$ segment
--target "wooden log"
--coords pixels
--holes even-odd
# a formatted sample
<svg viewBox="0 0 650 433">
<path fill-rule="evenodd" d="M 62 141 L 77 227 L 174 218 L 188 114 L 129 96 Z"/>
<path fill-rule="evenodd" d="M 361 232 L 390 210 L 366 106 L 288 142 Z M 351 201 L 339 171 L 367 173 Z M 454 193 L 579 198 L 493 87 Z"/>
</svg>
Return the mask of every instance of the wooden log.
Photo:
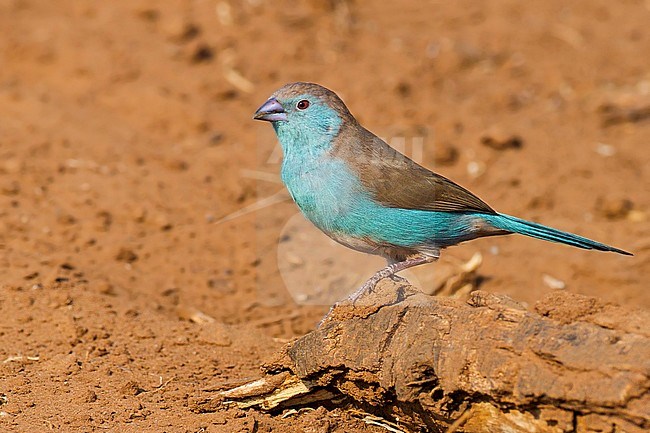
<svg viewBox="0 0 650 433">
<path fill-rule="evenodd" d="M 263 387 L 231 400 L 262 406 L 272 398 L 274 408 L 296 404 L 297 397 L 302 405 L 326 398 L 339 398 L 339 404 L 350 404 L 386 419 L 398 419 L 406 431 L 521 432 L 531 433 L 644 432 L 650 430 L 650 314 L 603 303 L 593 298 L 557 291 L 537 304 L 533 313 L 509 298 L 475 291 L 467 302 L 424 295 L 399 278 L 380 281 L 375 292 L 358 300 L 355 305 L 344 303 L 334 308 L 316 330 L 289 344 L 278 359 L 265 367 L 267 376 L 262 381 L 289 384 L 292 390 L 277 398 L 280 386 Z"/>
</svg>

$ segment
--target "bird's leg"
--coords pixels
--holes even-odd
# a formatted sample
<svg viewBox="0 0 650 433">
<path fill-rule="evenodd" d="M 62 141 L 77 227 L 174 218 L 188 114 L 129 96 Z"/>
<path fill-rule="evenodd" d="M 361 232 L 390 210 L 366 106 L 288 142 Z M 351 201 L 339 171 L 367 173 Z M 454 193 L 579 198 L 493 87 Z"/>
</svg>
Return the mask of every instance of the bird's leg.
<svg viewBox="0 0 650 433">
<path fill-rule="evenodd" d="M 409 268 L 420 265 L 434 262 L 439 258 L 434 256 L 419 255 L 402 261 L 393 263 L 382 269 L 377 272 L 358 289 L 351 295 L 347 298 L 353 303 L 356 302 L 360 297 L 369 292 L 372 292 L 376 285 L 380 280 L 391 276 L 396 273 Z"/>
<path fill-rule="evenodd" d="M 362 296 L 369 292 L 372 292 L 376 285 L 381 279 L 389 277 L 400 271 L 423 264 L 431 263 L 437 260 L 440 257 L 429 255 L 420 255 L 398 262 L 390 263 L 388 266 L 378 271 L 358 289 L 346 299 L 353 304 Z M 338 302 L 331 307 L 329 312 L 319 323 L 318 327 L 322 326 L 326 322 L 333 310 L 334 310 L 344 302 Z"/>
</svg>

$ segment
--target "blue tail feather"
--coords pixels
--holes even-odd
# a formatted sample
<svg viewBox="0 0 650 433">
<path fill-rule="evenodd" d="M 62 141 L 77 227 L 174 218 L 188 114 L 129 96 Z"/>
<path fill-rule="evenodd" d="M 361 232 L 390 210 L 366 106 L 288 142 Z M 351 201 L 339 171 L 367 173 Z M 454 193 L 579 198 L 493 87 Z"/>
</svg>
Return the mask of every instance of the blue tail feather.
<svg viewBox="0 0 650 433">
<path fill-rule="evenodd" d="M 609 251 L 627 255 L 632 255 L 631 253 L 581 236 L 566 232 L 511 216 L 503 214 L 484 215 L 487 221 L 496 228 L 510 232 L 517 233 L 544 240 L 561 243 L 585 249 L 593 249 L 601 251 Z"/>
</svg>

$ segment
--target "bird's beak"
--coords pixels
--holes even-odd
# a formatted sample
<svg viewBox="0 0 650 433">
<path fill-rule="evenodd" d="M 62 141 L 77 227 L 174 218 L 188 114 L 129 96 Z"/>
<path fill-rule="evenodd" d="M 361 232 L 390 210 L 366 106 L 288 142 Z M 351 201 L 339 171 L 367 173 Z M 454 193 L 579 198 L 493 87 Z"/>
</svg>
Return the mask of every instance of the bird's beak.
<svg viewBox="0 0 650 433">
<path fill-rule="evenodd" d="M 274 98 L 269 98 L 255 113 L 253 118 L 257 120 L 262 120 L 271 122 L 282 121 L 287 121 L 287 114 L 282 105 Z"/>
</svg>

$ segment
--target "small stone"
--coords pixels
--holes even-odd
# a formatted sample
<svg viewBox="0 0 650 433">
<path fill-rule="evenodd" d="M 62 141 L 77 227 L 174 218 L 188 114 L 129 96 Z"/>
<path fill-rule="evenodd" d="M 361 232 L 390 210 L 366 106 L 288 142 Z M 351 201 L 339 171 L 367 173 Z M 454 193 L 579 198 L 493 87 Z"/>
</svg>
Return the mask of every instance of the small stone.
<svg viewBox="0 0 650 433">
<path fill-rule="evenodd" d="M 615 95 L 615 96 L 598 107 L 598 112 L 601 117 L 601 122 L 603 127 L 607 127 L 624 123 L 634 123 L 643 121 L 650 118 L 650 95 L 636 94 L 626 94 Z"/>
<path fill-rule="evenodd" d="M 643 222 L 647 220 L 649 215 L 645 212 L 639 210 L 635 210 L 633 209 L 628 213 L 627 218 L 629 221 L 636 222 Z"/>
<path fill-rule="evenodd" d="M 97 289 L 99 293 L 110 296 L 115 296 L 116 294 L 115 289 L 113 285 L 107 281 L 100 281 L 97 285 Z"/>
<path fill-rule="evenodd" d="M 160 14 L 158 10 L 152 9 L 145 9 L 137 11 L 137 16 L 143 20 L 149 22 L 156 22 L 160 18 Z"/>
<path fill-rule="evenodd" d="M 523 147 L 523 139 L 517 135 L 505 133 L 504 131 L 497 127 L 493 127 L 482 135 L 480 142 L 486 146 L 499 151 L 510 149 L 518 149 Z"/>
<path fill-rule="evenodd" d="M 138 223 L 142 223 L 146 220 L 147 214 L 147 210 L 144 208 L 140 207 L 140 208 L 135 209 L 132 214 L 133 220 Z"/>
<path fill-rule="evenodd" d="M 57 216 L 57 221 L 59 224 L 68 225 L 72 225 L 76 223 L 77 221 L 75 217 L 73 215 L 65 213 L 59 213 Z"/>
<path fill-rule="evenodd" d="M 116 256 L 116 260 L 128 263 L 132 263 L 136 261 L 138 259 L 138 255 L 130 249 L 126 248 L 121 248 L 118 252 Z"/>
<path fill-rule="evenodd" d="M 207 282 L 207 286 L 211 289 L 220 294 L 232 294 L 236 292 L 236 288 L 232 280 L 223 278 L 210 278 Z"/>
<path fill-rule="evenodd" d="M 548 274 L 543 274 L 542 278 L 545 285 L 550 288 L 556 290 L 560 289 L 564 289 L 566 288 L 566 284 L 565 282 L 554 277 Z"/>
<path fill-rule="evenodd" d="M 166 165 L 172 170 L 177 171 L 185 171 L 189 168 L 189 164 L 185 161 L 180 159 L 172 159 L 174 160 L 169 160 Z"/>
<path fill-rule="evenodd" d="M 411 86 L 408 82 L 402 81 L 400 82 L 399 82 L 395 88 L 396 92 L 402 97 L 405 98 L 410 96 L 412 92 L 412 90 Z"/>
<path fill-rule="evenodd" d="M 30 272 L 22 278 L 26 279 L 24 280 L 32 280 L 39 276 L 39 272 L 37 271 L 32 271 L 34 272 Z"/>
<path fill-rule="evenodd" d="M 433 156 L 435 164 L 441 166 L 449 166 L 454 164 L 458 159 L 459 153 L 456 147 L 452 144 L 443 142 L 434 146 L 434 154 Z"/>
<path fill-rule="evenodd" d="M 201 31 L 200 27 L 192 22 L 188 22 L 185 18 L 177 16 L 168 16 L 161 24 L 161 29 L 170 40 L 179 43 L 190 41 L 200 35 Z"/>
<path fill-rule="evenodd" d="M 210 146 L 216 146 L 222 143 L 224 138 L 224 137 L 223 133 L 219 132 L 215 132 L 210 135 L 210 136 L 208 141 Z"/>
<path fill-rule="evenodd" d="M 470 161 L 467 165 L 467 172 L 472 178 L 476 178 L 480 176 L 484 173 L 486 169 L 486 164 L 481 161 Z"/>
<path fill-rule="evenodd" d="M 132 381 L 129 381 L 124 385 L 120 388 L 120 393 L 124 395 L 135 396 L 143 392 L 145 392 L 136 381 L 130 380 Z"/>
<path fill-rule="evenodd" d="M 20 184 L 16 181 L 7 181 L 9 182 L 4 182 L 0 187 L 0 191 L 5 195 L 11 195 L 9 196 L 17 195 L 20 191 Z"/>
<path fill-rule="evenodd" d="M 231 26 L 234 22 L 233 18 L 232 9 L 229 3 L 224 1 L 220 1 L 216 6 L 215 11 L 220 22 L 224 26 Z"/>
<path fill-rule="evenodd" d="M 616 154 L 616 148 L 613 146 L 608 144 L 602 143 L 597 143 L 597 145 L 595 151 L 600 155 L 606 157 L 610 157 Z"/>
<path fill-rule="evenodd" d="M 207 63 L 214 59 L 215 55 L 214 49 L 205 43 L 203 42 L 197 42 L 194 46 L 190 47 L 190 55 L 189 59 L 191 63 L 196 63 L 194 64 L 203 63 Z"/>
<path fill-rule="evenodd" d="M 112 224 L 113 220 L 112 214 L 110 212 L 106 211 L 99 211 L 96 216 L 98 219 L 97 229 L 101 231 L 108 231 L 110 228 Z"/>
<path fill-rule="evenodd" d="M 82 401 L 85 403 L 92 403 L 96 401 L 97 401 L 98 398 L 96 393 L 94 391 L 90 390 L 87 390 L 89 391 L 85 392 L 82 398 Z"/>
<path fill-rule="evenodd" d="M 596 209 L 601 215 L 610 220 L 617 220 L 626 218 L 633 209 L 633 204 L 630 200 L 623 198 L 608 199 L 606 198 L 600 198 L 596 204 Z"/>
</svg>

